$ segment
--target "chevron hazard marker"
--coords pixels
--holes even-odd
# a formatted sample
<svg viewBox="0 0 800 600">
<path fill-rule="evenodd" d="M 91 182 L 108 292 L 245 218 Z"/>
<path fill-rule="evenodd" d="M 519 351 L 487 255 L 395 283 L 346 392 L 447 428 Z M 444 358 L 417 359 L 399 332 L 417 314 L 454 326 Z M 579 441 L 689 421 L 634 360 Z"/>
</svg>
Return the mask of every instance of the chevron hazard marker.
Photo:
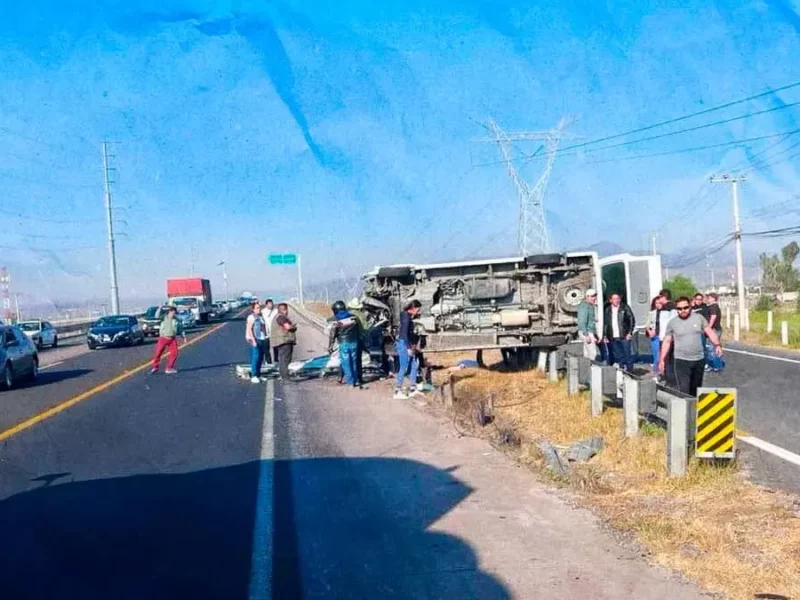
<svg viewBox="0 0 800 600">
<path fill-rule="evenodd" d="M 700 458 L 735 458 L 736 442 L 736 424 L 737 390 L 733 388 L 699 388 L 697 396 L 697 411 L 695 445 L 695 455 Z"/>
</svg>

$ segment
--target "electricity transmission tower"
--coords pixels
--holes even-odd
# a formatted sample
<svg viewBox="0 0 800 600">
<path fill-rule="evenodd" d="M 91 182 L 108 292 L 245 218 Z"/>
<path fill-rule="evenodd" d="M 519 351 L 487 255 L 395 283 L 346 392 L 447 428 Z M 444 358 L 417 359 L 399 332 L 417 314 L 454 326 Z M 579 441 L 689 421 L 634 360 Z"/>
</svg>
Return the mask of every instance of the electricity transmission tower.
<svg viewBox="0 0 800 600">
<path fill-rule="evenodd" d="M 507 171 L 516 189 L 519 201 L 518 246 L 520 254 L 524 256 L 536 253 L 544 253 L 549 251 L 549 238 L 545 215 L 544 200 L 545 194 L 565 124 L 563 119 L 556 129 L 542 132 L 504 132 L 493 120 L 489 120 L 488 127 L 495 139 L 485 139 L 480 141 L 494 143 L 500 148 Z M 532 187 L 523 179 L 514 165 L 512 153 L 513 143 L 520 141 L 540 141 L 543 145 L 531 156 L 536 156 L 544 149 L 545 166 Z"/>
</svg>

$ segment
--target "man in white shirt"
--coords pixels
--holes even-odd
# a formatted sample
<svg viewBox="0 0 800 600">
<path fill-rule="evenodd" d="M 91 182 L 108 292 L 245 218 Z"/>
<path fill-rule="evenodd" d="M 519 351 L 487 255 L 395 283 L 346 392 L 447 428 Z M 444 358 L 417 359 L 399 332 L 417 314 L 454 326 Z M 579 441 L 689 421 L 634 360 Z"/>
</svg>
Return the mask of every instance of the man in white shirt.
<svg viewBox="0 0 800 600">
<path fill-rule="evenodd" d="M 265 353 L 265 361 L 270 364 L 273 362 L 272 352 L 274 352 L 274 362 L 278 362 L 277 352 L 270 350 L 270 332 L 273 321 L 279 312 L 277 310 L 272 299 L 267 299 L 261 312 L 261 316 L 265 323 L 266 327 Z"/>
</svg>

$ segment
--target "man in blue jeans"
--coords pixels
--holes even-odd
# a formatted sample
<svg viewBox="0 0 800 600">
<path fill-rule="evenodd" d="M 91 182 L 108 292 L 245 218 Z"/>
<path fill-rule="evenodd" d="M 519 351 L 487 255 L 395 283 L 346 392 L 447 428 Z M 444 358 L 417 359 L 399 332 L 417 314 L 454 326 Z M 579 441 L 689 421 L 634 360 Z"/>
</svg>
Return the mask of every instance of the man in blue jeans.
<svg viewBox="0 0 800 600">
<path fill-rule="evenodd" d="M 331 305 L 333 316 L 329 321 L 331 325 L 329 335 L 328 353 L 333 353 L 334 342 L 338 342 L 338 346 L 344 383 L 356 387 L 361 387 L 357 366 L 357 355 L 361 333 L 359 322 L 347 309 L 344 302 L 340 300 Z"/>
<path fill-rule="evenodd" d="M 252 313 L 247 317 L 245 337 L 250 349 L 250 361 L 251 383 L 261 383 L 261 370 L 263 363 L 265 354 L 267 335 L 265 323 L 261 315 L 261 306 L 256 302 L 252 308 Z"/>
<path fill-rule="evenodd" d="M 421 304 L 419 300 L 413 300 L 400 315 L 400 321 L 395 344 L 395 349 L 397 353 L 397 369 L 394 399 L 403 400 L 408 399 L 409 395 L 404 389 L 404 382 L 410 367 L 409 386 L 411 395 L 419 395 L 423 393 L 417 390 L 417 380 L 419 368 L 419 361 L 417 339 L 415 334 L 413 320 L 421 313 Z"/>
</svg>

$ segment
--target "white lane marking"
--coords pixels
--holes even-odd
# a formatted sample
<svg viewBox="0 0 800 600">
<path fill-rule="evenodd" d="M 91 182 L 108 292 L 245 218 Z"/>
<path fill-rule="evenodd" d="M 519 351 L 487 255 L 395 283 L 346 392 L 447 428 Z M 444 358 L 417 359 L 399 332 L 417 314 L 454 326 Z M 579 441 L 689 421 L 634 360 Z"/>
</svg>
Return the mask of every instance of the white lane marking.
<svg viewBox="0 0 800 600">
<path fill-rule="evenodd" d="M 271 379 L 267 381 L 263 415 L 256 508 L 251 559 L 251 571 L 248 600 L 272 600 L 272 571 L 273 549 L 272 545 L 273 499 L 274 471 L 273 467 L 274 451 L 274 425 L 273 421 L 275 382 Z"/>
<path fill-rule="evenodd" d="M 39 368 L 39 371 L 45 370 L 62 364 L 67 361 L 63 360 L 57 362 L 46 365 Z"/>
<path fill-rule="evenodd" d="M 745 435 L 737 435 L 737 439 L 771 454 L 797 466 L 800 466 L 800 455 L 796 454 L 770 443 L 753 436 Z"/>
<path fill-rule="evenodd" d="M 785 362 L 796 364 L 800 364 L 800 360 L 794 359 L 757 353 L 743 350 L 739 350 L 728 348 L 724 350 L 727 354 L 728 352 L 733 353 L 762 358 Z"/>
</svg>

